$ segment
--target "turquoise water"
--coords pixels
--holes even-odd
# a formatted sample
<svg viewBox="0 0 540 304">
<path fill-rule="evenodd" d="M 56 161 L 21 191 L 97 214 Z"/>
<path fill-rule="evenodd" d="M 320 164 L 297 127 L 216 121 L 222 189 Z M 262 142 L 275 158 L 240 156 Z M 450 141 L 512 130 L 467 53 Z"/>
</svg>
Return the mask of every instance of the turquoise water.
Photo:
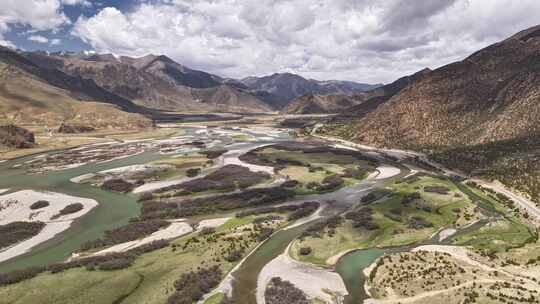
<svg viewBox="0 0 540 304">
<path fill-rule="evenodd" d="M 10 169 L 13 165 L 23 163 L 36 156 L 31 156 L 11 161 L 0 163 L 0 189 L 11 188 L 10 192 L 27 189 L 42 191 L 52 191 L 80 197 L 95 199 L 100 204 L 82 218 L 77 219 L 69 229 L 54 238 L 35 247 L 28 253 L 8 261 L 0 263 L 0 272 L 34 266 L 44 265 L 62 261 L 67 258 L 84 243 L 101 237 L 106 230 L 117 228 L 127 224 L 130 218 L 140 216 L 140 205 L 136 202 L 137 197 L 132 194 L 125 194 L 107 191 L 88 185 L 72 183 L 69 179 L 85 174 L 126 166 L 146 163 L 173 156 L 160 154 L 155 151 L 149 151 L 138 155 L 99 163 L 92 163 L 75 168 L 58 171 L 53 171 L 42 174 L 27 174 L 24 169 Z M 230 137 L 217 134 L 212 135 L 210 139 L 219 141 L 222 145 L 234 142 Z M 193 136 L 193 140 L 198 139 L 197 128 L 182 127 L 186 135 Z M 240 142 L 238 148 L 246 148 L 257 145 L 255 142 Z M 288 139 L 288 135 L 284 133 L 279 136 L 276 141 Z"/>
<path fill-rule="evenodd" d="M 14 162 L 1 163 L 0 168 L 0 188 L 9 188 L 13 191 L 25 189 L 60 192 L 70 195 L 94 199 L 99 202 L 98 206 L 85 216 L 75 221 L 73 225 L 67 231 L 48 241 L 32 249 L 29 253 L 12 260 L 0 263 L 0 272 L 32 266 L 43 265 L 64 260 L 75 250 L 79 248 L 83 243 L 101 237 L 105 231 L 125 225 L 130 218 L 139 216 L 140 208 L 135 196 L 101 190 L 93 186 L 72 183 L 68 180 L 80 175 L 118 167 L 142 163 L 163 158 L 163 156 L 149 152 L 127 158 L 115 160 L 106 163 L 85 165 L 77 168 L 37 175 L 28 175 L 21 169 L 8 169 Z M 24 158 L 17 162 L 25 161 Z"/>
<path fill-rule="evenodd" d="M 363 269 L 369 266 L 379 257 L 383 255 L 386 251 L 379 249 L 368 249 L 364 250 L 360 250 L 354 251 L 342 257 L 336 266 L 336 272 L 339 273 L 343 280 L 350 295 L 344 300 L 349 304 L 355 303 L 353 304 L 361 303 L 366 297 L 364 289 L 365 276 L 363 274 Z"/>
</svg>

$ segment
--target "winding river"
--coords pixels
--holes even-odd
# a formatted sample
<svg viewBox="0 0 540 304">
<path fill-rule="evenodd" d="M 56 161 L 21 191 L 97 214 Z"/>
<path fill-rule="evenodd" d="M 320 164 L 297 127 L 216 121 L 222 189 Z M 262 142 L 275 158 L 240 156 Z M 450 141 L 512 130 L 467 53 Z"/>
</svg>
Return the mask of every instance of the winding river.
<svg viewBox="0 0 540 304">
<path fill-rule="evenodd" d="M 101 237 L 105 231 L 125 225 L 130 219 L 139 215 L 140 207 L 134 194 L 122 194 L 103 190 L 89 185 L 70 182 L 72 178 L 86 174 L 126 166 L 140 164 L 171 157 L 176 154 L 161 154 L 155 149 L 150 149 L 140 154 L 101 163 L 92 163 L 69 169 L 38 174 L 27 174 L 24 169 L 12 169 L 14 165 L 21 164 L 35 157 L 35 155 L 11 161 L 0 163 L 0 189 L 10 188 L 10 192 L 26 189 L 42 191 L 50 191 L 94 199 L 99 202 L 98 206 L 85 216 L 76 220 L 69 229 L 53 238 L 33 248 L 30 252 L 0 264 L 0 272 L 28 267 L 48 264 L 65 260 L 85 242 Z M 283 252 L 291 242 L 301 234 L 310 223 L 304 223 L 293 228 L 280 230 L 250 254 L 233 273 L 233 300 L 238 303 L 256 303 L 257 277 L 263 267 Z M 228 161 L 237 161 L 238 154 L 262 145 L 275 143 L 285 140 L 292 140 L 285 131 L 218 128 L 182 127 L 185 132 L 183 136 L 195 140 L 203 135 L 215 143 L 214 147 L 230 150 L 225 157 L 232 157 Z M 403 177 L 411 172 L 408 168 L 387 159 L 380 160 L 387 165 L 381 166 L 379 176 L 374 176 L 355 185 L 342 188 L 330 193 L 304 196 L 287 203 L 296 203 L 310 200 L 333 201 L 330 208 L 327 204 L 320 214 L 323 218 L 342 213 L 356 203 L 372 189 Z M 363 288 L 364 278 L 361 271 L 386 251 L 381 249 L 356 250 L 347 254 L 338 261 L 335 270 L 343 279 L 349 293 L 346 303 L 358 303 L 366 297 Z M 232 140 L 239 134 L 247 135 L 251 140 Z M 404 250 L 401 248 L 395 248 L 391 250 Z"/>
<path fill-rule="evenodd" d="M 131 165 L 142 164 L 161 159 L 172 157 L 176 154 L 161 154 L 154 150 L 150 150 L 140 154 L 99 163 L 90 163 L 74 168 L 57 171 L 50 171 L 43 174 L 28 174 L 24 169 L 12 167 L 22 164 L 40 155 L 34 155 L 0 163 L 0 189 L 10 189 L 8 193 L 26 189 L 64 193 L 69 195 L 94 199 L 99 202 L 98 206 L 81 218 L 77 219 L 69 229 L 49 240 L 33 248 L 30 252 L 7 261 L 0 263 L 0 272 L 4 272 L 31 266 L 38 266 L 63 261 L 70 257 L 72 252 L 80 248 L 83 243 L 101 237 L 106 230 L 114 229 L 127 224 L 130 218 L 137 217 L 140 212 L 140 207 L 136 200 L 136 195 L 130 194 L 124 194 L 106 191 L 90 185 L 73 183 L 70 179 L 82 175 Z M 289 139 L 287 132 L 274 132 L 271 137 L 264 133 L 228 129 L 208 136 L 217 143 L 216 148 L 225 147 L 230 150 L 245 150 L 263 144 L 269 144 L 283 140 Z M 185 132 L 184 137 L 196 139 L 200 136 L 202 128 L 188 127 L 181 127 Z M 252 137 L 255 141 L 235 143 L 229 134 L 243 133 Z"/>
</svg>

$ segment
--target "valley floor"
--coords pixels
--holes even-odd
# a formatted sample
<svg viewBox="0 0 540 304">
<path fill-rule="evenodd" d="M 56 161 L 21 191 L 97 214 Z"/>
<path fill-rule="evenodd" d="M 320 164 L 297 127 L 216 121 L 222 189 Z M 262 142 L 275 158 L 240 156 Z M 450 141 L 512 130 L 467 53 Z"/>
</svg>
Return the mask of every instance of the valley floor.
<svg viewBox="0 0 540 304">
<path fill-rule="evenodd" d="M 0 273 L 0 297 L 8 303 L 190 303 L 273 303 L 276 297 L 288 295 L 297 299 L 287 304 L 304 303 L 458 303 L 475 301 L 479 303 L 520 302 L 536 303 L 540 298 L 540 247 L 535 206 L 525 199 L 477 181 L 458 180 L 457 173 L 445 169 L 410 151 L 376 149 L 333 138 L 296 138 L 290 136 L 291 130 L 276 127 L 266 116 L 258 125 L 243 121 L 213 122 L 208 127 L 194 123 L 179 125 L 169 124 L 147 132 L 114 134 L 104 133 L 87 135 L 97 141 L 59 152 L 55 151 L 1 163 L 0 190 L 0 229 L 20 222 L 49 224 L 67 205 L 85 201 L 82 209 L 65 216 L 73 225 L 53 239 L 27 247 L 0 264 L 0 268 L 20 271 Z M 13 247 L 0 249 L 0 257 L 31 241 L 31 227 L 24 226 Z M 35 188 L 31 193 L 49 193 L 50 197 L 33 196 L 31 200 L 18 197 L 21 189 Z M 50 204 L 39 212 L 31 208 L 44 205 L 45 199 Z M 44 192 L 53 188 L 64 195 Z M 14 218 L 13 207 L 22 215 Z"/>
</svg>

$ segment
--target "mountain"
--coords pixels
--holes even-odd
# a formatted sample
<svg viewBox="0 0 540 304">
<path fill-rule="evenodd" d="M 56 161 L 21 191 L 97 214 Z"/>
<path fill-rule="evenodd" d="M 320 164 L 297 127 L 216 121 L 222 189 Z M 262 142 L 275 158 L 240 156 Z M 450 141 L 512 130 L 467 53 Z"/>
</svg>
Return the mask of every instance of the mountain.
<svg viewBox="0 0 540 304">
<path fill-rule="evenodd" d="M 375 110 L 367 115 L 356 124 L 358 139 L 376 145 L 396 145 L 413 148 L 420 146 L 447 146 L 463 144 L 477 144 L 526 136 L 540 131 L 540 35 L 540 26 L 516 34 L 508 39 L 490 46 L 473 54 L 462 61 L 456 62 L 427 73 L 422 77 L 404 88 Z"/>
<path fill-rule="evenodd" d="M 5 47 L 0 47 L 0 62 L 10 67 L 14 67 L 21 71 L 34 76 L 52 86 L 68 91 L 77 98 L 97 101 L 114 104 L 127 111 L 136 111 L 138 107 L 130 101 L 112 93 L 98 86 L 93 80 L 75 76 L 71 76 L 57 69 L 51 68 L 52 69 L 45 68 L 37 64 L 28 58 L 25 53 L 18 52 Z"/>
<path fill-rule="evenodd" d="M 487 47 L 462 60 L 431 71 L 426 71 L 373 110 L 351 122 L 334 130 L 342 136 L 360 142 L 378 146 L 395 147 L 423 150 L 431 154 L 438 160 L 472 174 L 479 174 L 502 181 L 531 195 L 536 201 L 540 203 L 540 170 L 536 164 L 540 156 L 540 43 L 540 25 L 518 33 L 510 38 Z"/>
<path fill-rule="evenodd" d="M 351 94 L 330 94 L 326 95 L 314 94 L 307 94 L 292 101 L 282 109 L 282 113 L 295 114 L 305 114 L 342 113 L 340 117 L 334 119 L 343 119 L 344 116 L 361 117 L 374 110 L 404 88 L 422 78 L 432 70 L 426 68 L 414 74 L 403 77 L 389 84 L 380 86 L 367 91 Z"/>
<path fill-rule="evenodd" d="M 359 93 L 354 95 L 336 94 L 331 95 L 309 94 L 297 98 L 284 107 L 281 112 L 287 114 L 315 114 L 334 113 L 338 113 L 346 109 L 349 109 L 365 101 L 365 93 Z"/>
<path fill-rule="evenodd" d="M 381 86 L 361 94 L 364 101 L 349 108 L 343 109 L 342 114 L 347 116 L 362 117 L 374 110 L 380 105 L 387 101 L 403 89 L 421 79 L 432 71 L 428 68 L 426 68 L 413 74 L 402 77 L 395 81 L 389 84 Z"/>
<path fill-rule="evenodd" d="M 374 85 L 344 81 L 321 81 L 306 79 L 298 75 L 290 73 L 276 73 L 271 75 L 262 77 L 247 77 L 239 81 L 262 99 L 277 108 L 285 107 L 290 101 L 307 94 L 317 94 L 321 95 L 332 94 L 352 94 L 373 89 L 381 85 Z M 259 92 L 265 92 L 265 95 Z"/>
<path fill-rule="evenodd" d="M 71 76 L 56 69 L 48 69 L 40 67 L 21 53 L 4 47 L 0 47 L 0 124 L 31 124 L 45 126 L 57 126 L 63 121 L 70 121 L 88 125 L 99 128 L 134 128 L 151 126 L 152 121 L 139 114 L 129 112 L 139 111 L 140 108 L 128 100 L 114 94 L 98 86 L 94 81 Z"/>
<path fill-rule="evenodd" d="M 146 108 L 169 111 L 220 112 L 267 112 L 273 110 L 270 106 L 237 86 L 229 85 L 224 79 L 208 73 L 191 69 L 180 64 L 165 56 L 148 55 L 140 58 L 135 58 L 123 56 L 119 57 L 109 54 L 86 54 L 58 53 L 48 54 L 41 52 L 27 53 L 27 56 L 34 62 L 44 68 L 60 70 L 72 76 L 92 80 L 104 89 Z"/>
</svg>

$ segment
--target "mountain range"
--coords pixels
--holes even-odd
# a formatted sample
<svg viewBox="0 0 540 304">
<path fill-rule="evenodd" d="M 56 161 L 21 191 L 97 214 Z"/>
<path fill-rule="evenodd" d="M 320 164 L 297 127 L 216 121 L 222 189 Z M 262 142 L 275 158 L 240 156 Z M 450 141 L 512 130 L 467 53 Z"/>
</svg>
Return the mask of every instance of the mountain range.
<svg viewBox="0 0 540 304">
<path fill-rule="evenodd" d="M 127 99 L 116 95 L 98 86 L 93 80 L 67 74 L 55 69 L 46 69 L 38 65 L 27 57 L 10 49 L 0 47 L 0 121 L 5 123 L 32 124 L 43 127 L 50 126 L 56 126 L 67 120 L 78 123 L 89 124 L 96 127 L 117 127 L 130 128 L 147 127 L 152 124 L 151 120 L 138 113 L 146 111 Z"/>
<path fill-rule="evenodd" d="M 351 94 L 370 89 L 376 86 L 345 81 L 320 81 L 308 79 L 289 73 L 272 75 L 265 77 L 250 77 L 239 80 L 223 78 L 209 73 L 188 68 L 165 56 L 149 55 L 137 58 L 107 54 L 58 52 L 54 53 L 17 51 L 0 47 L 0 62 L 4 67 L 2 75 L 7 80 L 0 89 L 1 98 L 0 105 L 3 109 L 3 118 L 12 122 L 29 121 L 20 109 L 31 109 L 28 113 L 52 113 L 56 120 L 68 120 L 77 115 L 77 110 L 66 110 L 68 103 L 70 108 L 89 107 L 88 103 L 84 104 L 76 101 L 92 101 L 98 107 L 108 103 L 123 111 L 154 117 L 170 112 L 191 112 L 195 113 L 222 112 L 245 113 L 265 113 L 279 111 L 294 99 L 306 94 Z M 14 96 L 18 94 L 28 94 L 37 96 Z M 58 93 L 62 98 L 52 96 Z M 63 100 L 66 105 L 62 105 L 59 100 Z"/>
</svg>

